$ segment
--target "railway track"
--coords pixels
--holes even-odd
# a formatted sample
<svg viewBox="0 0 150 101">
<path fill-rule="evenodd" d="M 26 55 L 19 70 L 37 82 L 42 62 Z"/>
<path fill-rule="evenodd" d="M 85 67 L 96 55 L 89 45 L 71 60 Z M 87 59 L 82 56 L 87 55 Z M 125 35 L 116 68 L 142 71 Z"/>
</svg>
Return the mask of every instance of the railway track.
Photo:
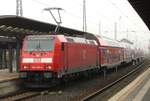
<svg viewBox="0 0 150 101">
<path fill-rule="evenodd" d="M 19 91 L 11 94 L 0 97 L 0 101 L 2 100 L 3 101 L 20 101 L 34 97 L 39 95 L 43 95 L 47 93 L 47 91 L 46 90 L 40 91 L 24 90 L 23 91 Z"/>
<path fill-rule="evenodd" d="M 135 73 L 139 70 L 142 68 L 140 67 L 146 66 L 146 69 L 143 70 L 145 71 L 150 67 L 150 63 L 148 66 L 145 62 L 139 65 L 134 69 L 130 72 L 120 78 L 113 82 L 104 87 L 97 90 L 89 94 L 81 99 L 81 101 L 90 101 L 101 94 L 108 89 L 115 85 L 129 76 Z"/>
<path fill-rule="evenodd" d="M 62 89 L 62 86 L 59 90 L 60 90 L 61 88 L 62 92 L 61 94 L 56 93 L 59 91 L 57 90 L 56 90 L 55 94 L 50 94 L 50 93 L 41 97 L 42 96 L 38 96 L 32 99 L 25 100 L 28 101 L 41 101 L 41 100 L 38 99 L 42 99 L 42 101 L 60 101 L 64 100 L 62 101 L 87 101 L 93 99 L 95 96 L 96 98 L 95 92 L 101 91 L 100 92 L 96 94 L 99 95 L 101 93 L 102 93 L 108 89 L 112 86 L 118 83 L 120 84 L 121 79 L 128 77 L 128 76 L 137 72 L 137 70 L 141 71 L 141 72 L 143 71 L 139 69 L 144 66 L 150 65 L 150 62 L 149 61 L 145 61 L 145 62 L 139 64 L 139 65 L 134 66 L 130 66 L 128 67 L 133 68 L 132 71 L 132 73 L 131 72 L 126 75 L 126 77 L 125 77 L 126 71 L 123 75 L 125 76 L 118 76 L 117 79 L 118 77 L 117 81 L 115 76 L 115 80 L 114 80 L 114 76 L 113 78 L 108 78 L 112 76 L 113 75 L 110 75 L 115 73 L 110 73 L 109 77 L 105 79 L 102 79 L 103 78 L 101 74 L 100 77 L 101 77 L 100 79 L 98 75 L 98 82 L 94 80 L 94 84 L 95 85 L 91 84 L 91 80 L 93 82 L 91 79 L 86 81 L 87 80 L 76 83 L 72 83 L 74 84 L 72 85 L 67 84 L 67 87 L 63 87 Z M 112 84 L 112 82 L 110 85 L 110 81 L 115 81 L 116 83 Z M 119 69 L 118 73 L 117 72 L 114 74 L 118 74 L 120 72 L 120 71 Z M 122 69 L 124 72 L 124 68 L 122 68 Z M 89 99 L 89 96 L 93 96 L 91 97 Z M 101 81 L 102 82 L 104 83 L 102 85 Z M 127 69 L 129 68 L 127 67 L 126 67 Z M 138 74 L 139 74 L 141 73 L 136 73 Z M 113 80 L 109 80 L 112 79 L 113 79 Z M 99 90 L 97 89 L 100 88 Z M 102 81 L 104 80 L 104 82 Z M 98 83 L 99 81 L 100 83 Z M 95 101 L 94 99 L 93 101 Z M 98 99 L 97 101 L 99 101 Z M 101 101 L 103 101 L 102 99 Z M 119 80 L 120 78 L 120 81 Z M 106 86 L 103 86 L 104 85 Z"/>
<path fill-rule="evenodd" d="M 36 96 L 37 97 L 37 101 L 40 101 L 39 97 L 40 98 L 41 97 L 49 99 L 45 101 L 53 101 L 54 98 L 51 98 L 52 96 L 56 98 L 55 99 L 54 101 L 58 101 L 57 98 L 57 97 L 64 96 L 66 96 L 65 94 L 63 95 L 63 93 L 63 92 L 67 92 L 64 90 L 63 91 L 62 93 L 62 94 L 51 94 L 51 89 L 46 89 L 48 90 L 42 90 L 38 91 L 28 90 L 20 92 L 19 92 L 6 96 L 2 98 L 1 96 L 0 99 L 2 99 L 2 101 L 21 101 L 19 100 L 23 101 L 21 100 L 29 101 L 27 100 L 32 101 L 36 100 Z M 68 101 L 88 101 L 96 97 L 100 94 L 102 93 L 113 86 L 121 81 L 130 75 L 135 73 L 139 70 L 140 70 L 141 67 L 145 66 L 149 67 L 150 65 L 150 63 L 147 61 L 146 61 L 141 64 L 137 66 L 137 67 L 127 74 L 118 79 L 113 82 L 108 84 L 107 86 L 103 87 L 102 86 L 98 88 L 101 88 L 99 89 L 95 87 L 94 90 L 89 89 L 82 93 L 80 93 L 80 95 L 75 97 L 69 98 L 70 100 Z M 68 90 L 68 87 L 66 87 L 62 89 L 65 89 L 67 88 Z M 69 93 L 71 93 L 70 90 Z M 41 100 L 44 101 L 46 100 Z M 70 88 L 72 88 L 71 86 Z M 56 89 L 58 89 L 57 87 Z M 31 100 L 32 99 L 34 100 Z"/>
</svg>

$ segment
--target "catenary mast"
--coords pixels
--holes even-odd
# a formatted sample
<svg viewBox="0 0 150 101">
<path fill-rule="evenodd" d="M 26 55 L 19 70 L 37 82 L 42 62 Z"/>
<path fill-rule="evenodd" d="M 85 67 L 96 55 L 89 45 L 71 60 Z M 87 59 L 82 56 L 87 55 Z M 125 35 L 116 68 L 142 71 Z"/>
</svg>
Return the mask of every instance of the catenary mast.
<svg viewBox="0 0 150 101">
<path fill-rule="evenodd" d="M 22 0 L 16 0 L 16 15 L 19 16 L 23 16 L 23 9 L 22 4 Z"/>
</svg>

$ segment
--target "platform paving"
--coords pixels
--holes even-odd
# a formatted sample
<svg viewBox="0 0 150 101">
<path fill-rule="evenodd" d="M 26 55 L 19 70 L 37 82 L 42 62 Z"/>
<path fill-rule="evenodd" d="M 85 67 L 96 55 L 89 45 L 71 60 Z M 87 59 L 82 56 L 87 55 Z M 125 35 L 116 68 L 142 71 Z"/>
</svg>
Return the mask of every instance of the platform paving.
<svg viewBox="0 0 150 101">
<path fill-rule="evenodd" d="M 115 95 L 108 100 L 109 101 L 150 101 L 150 67 L 148 70 L 143 73 L 137 78 L 127 86 Z"/>
<path fill-rule="evenodd" d="M 19 78 L 18 77 L 18 74 L 14 69 L 12 73 L 10 73 L 8 69 L 1 69 L 0 72 L 0 82 L 8 81 L 11 80 Z"/>
</svg>

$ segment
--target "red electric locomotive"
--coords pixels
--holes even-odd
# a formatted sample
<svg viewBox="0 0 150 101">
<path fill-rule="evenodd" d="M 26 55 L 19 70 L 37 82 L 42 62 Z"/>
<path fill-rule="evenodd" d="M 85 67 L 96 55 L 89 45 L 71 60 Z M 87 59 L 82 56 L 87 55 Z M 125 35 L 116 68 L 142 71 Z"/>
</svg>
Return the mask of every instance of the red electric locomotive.
<svg viewBox="0 0 150 101">
<path fill-rule="evenodd" d="M 79 73 L 79 72 L 88 70 L 98 68 L 98 58 L 97 45 L 96 41 L 92 40 L 88 40 L 84 38 L 73 37 L 69 37 L 62 35 L 31 35 L 24 38 L 21 54 L 20 67 L 19 72 L 20 70 L 20 78 L 21 78 L 27 81 L 31 81 L 36 83 L 37 84 L 46 82 L 51 80 L 55 78 L 61 78 L 65 75 L 68 75 L 74 73 Z"/>
<path fill-rule="evenodd" d="M 125 46 L 121 44 L 117 41 L 106 38 L 103 38 L 99 36 L 90 34 L 83 36 L 87 38 L 72 37 L 61 35 L 30 35 L 25 37 L 24 39 L 20 57 L 20 66 L 19 70 L 20 74 L 20 78 L 24 79 L 25 82 L 26 80 L 26 84 L 37 85 L 44 84 L 49 85 L 50 81 L 62 78 L 68 76 L 88 71 L 95 70 L 100 70 L 104 69 L 104 70 L 116 67 L 121 64 L 123 63 L 132 61 L 132 55 L 130 55 L 131 51 L 130 48 Z M 27 82 L 29 81 L 30 83 Z"/>
</svg>

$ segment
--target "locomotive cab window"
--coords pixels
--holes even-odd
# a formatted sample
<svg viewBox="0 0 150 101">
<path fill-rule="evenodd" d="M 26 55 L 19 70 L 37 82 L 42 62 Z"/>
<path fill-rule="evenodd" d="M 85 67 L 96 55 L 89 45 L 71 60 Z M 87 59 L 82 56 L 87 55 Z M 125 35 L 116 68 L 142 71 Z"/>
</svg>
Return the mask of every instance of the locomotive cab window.
<svg viewBox="0 0 150 101">
<path fill-rule="evenodd" d="M 54 46 L 54 38 L 28 38 L 30 39 L 26 39 L 25 42 L 24 51 L 31 51 L 29 52 L 34 51 L 52 51 Z"/>
</svg>

